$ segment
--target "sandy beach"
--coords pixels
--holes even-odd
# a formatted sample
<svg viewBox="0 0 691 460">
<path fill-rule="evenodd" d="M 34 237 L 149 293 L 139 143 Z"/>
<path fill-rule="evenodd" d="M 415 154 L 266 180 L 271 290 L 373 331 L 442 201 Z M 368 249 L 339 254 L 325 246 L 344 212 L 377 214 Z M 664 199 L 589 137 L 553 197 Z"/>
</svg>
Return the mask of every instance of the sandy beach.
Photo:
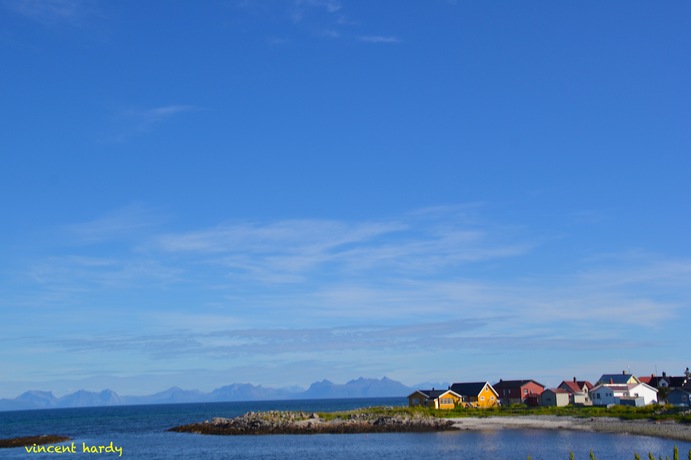
<svg viewBox="0 0 691 460">
<path fill-rule="evenodd" d="M 451 419 L 458 428 L 462 430 L 528 429 L 562 429 L 586 431 L 609 433 L 625 433 L 635 435 L 651 436 L 682 441 L 691 442 L 691 425 L 680 424 L 673 421 L 659 421 L 637 420 L 627 421 L 616 418 L 603 417 L 591 418 L 580 418 L 565 416 L 506 416 L 508 417 L 456 418 Z"/>
</svg>

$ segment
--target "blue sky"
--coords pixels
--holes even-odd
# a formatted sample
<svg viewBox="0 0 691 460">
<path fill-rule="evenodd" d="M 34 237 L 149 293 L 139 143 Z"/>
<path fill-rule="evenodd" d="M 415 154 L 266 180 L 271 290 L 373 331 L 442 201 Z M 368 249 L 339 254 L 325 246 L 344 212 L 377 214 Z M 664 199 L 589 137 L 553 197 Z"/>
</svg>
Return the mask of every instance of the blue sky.
<svg viewBox="0 0 691 460">
<path fill-rule="evenodd" d="M 13 397 L 28 389 L 52 390 L 59 395 L 81 388 L 145 395 L 174 385 L 206 391 L 235 381 L 279 387 L 384 375 L 405 383 L 533 378 L 551 386 L 571 377 L 594 379 L 604 372 L 681 373 L 689 364 L 688 337 L 691 320 L 691 109 L 691 2 L 653 2 L 254 0 L 187 2 L 154 1 L 0 0 L 0 126 L 0 209 L 4 216 L 0 231 L 0 397 Z"/>
</svg>

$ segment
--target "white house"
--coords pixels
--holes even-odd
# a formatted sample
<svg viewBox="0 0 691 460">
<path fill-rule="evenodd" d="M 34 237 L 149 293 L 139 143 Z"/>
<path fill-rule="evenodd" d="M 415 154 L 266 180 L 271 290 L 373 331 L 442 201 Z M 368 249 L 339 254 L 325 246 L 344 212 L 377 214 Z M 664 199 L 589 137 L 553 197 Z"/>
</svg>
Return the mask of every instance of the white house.
<svg viewBox="0 0 691 460">
<path fill-rule="evenodd" d="M 639 397 L 643 398 L 645 405 L 656 403 L 658 390 L 645 383 L 634 383 L 630 384 L 600 384 L 593 388 L 590 392 L 591 399 L 594 405 L 620 404 L 620 398 L 635 398 Z"/>
</svg>

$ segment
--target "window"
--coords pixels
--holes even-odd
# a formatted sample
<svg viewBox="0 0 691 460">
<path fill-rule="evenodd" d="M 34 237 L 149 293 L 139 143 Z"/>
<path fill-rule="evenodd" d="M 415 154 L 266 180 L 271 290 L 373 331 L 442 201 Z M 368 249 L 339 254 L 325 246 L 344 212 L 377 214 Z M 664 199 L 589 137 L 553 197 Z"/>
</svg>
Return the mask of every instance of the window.
<svg viewBox="0 0 691 460">
<path fill-rule="evenodd" d="M 485 400 L 485 397 L 484 396 L 480 396 L 480 400 L 483 401 Z"/>
<path fill-rule="evenodd" d="M 526 389 L 524 389 L 523 392 L 526 396 L 528 394 L 528 390 Z"/>
</svg>

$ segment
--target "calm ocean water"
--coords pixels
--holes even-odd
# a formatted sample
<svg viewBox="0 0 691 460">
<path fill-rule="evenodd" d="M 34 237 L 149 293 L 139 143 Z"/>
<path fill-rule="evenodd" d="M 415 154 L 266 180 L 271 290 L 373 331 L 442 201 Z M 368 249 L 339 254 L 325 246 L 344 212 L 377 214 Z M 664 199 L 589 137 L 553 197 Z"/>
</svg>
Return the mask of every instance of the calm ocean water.
<svg viewBox="0 0 691 460">
<path fill-rule="evenodd" d="M 638 436 L 534 430 L 499 430 L 412 434 L 228 436 L 210 436 L 166 432 L 169 427 L 218 417 L 232 417 L 250 411 L 281 410 L 324 411 L 342 410 L 377 405 L 399 406 L 406 404 L 405 398 L 371 399 L 278 401 L 133 406 L 0 412 L 0 438 L 49 433 L 61 434 L 73 437 L 77 453 L 29 453 L 24 449 L 0 449 L 0 459 L 40 459 L 83 458 L 100 459 L 119 458 L 157 460 L 180 459 L 191 460 L 244 459 L 397 459 L 527 459 L 530 454 L 533 460 L 567 460 L 571 449 L 577 459 L 588 459 L 590 450 L 594 451 L 598 460 L 633 459 L 633 453 L 637 452 L 646 459 L 649 451 L 656 456 L 671 457 L 674 444 L 680 448 L 682 459 L 686 457 L 691 444 Z M 88 446 L 112 446 L 122 448 L 122 458 L 116 453 L 87 454 L 82 452 L 83 442 Z"/>
</svg>

